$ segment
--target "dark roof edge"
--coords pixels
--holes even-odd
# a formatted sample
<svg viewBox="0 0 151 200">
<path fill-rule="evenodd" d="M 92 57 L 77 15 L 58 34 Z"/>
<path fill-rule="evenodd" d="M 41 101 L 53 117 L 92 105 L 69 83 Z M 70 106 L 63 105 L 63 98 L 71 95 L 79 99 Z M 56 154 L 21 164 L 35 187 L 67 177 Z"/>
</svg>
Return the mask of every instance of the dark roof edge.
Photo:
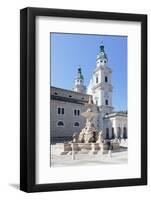
<svg viewBox="0 0 151 200">
<path fill-rule="evenodd" d="M 52 88 L 62 90 L 69 92 L 71 92 L 75 94 L 86 95 L 87 96 L 91 96 L 91 95 L 83 93 L 76 92 L 74 91 L 61 88 L 53 86 L 50 86 L 50 88 Z"/>
<path fill-rule="evenodd" d="M 54 100 L 62 101 L 67 102 L 79 104 L 83 105 L 89 101 L 80 100 L 72 98 L 65 97 L 53 95 L 51 95 L 51 99 Z"/>
</svg>

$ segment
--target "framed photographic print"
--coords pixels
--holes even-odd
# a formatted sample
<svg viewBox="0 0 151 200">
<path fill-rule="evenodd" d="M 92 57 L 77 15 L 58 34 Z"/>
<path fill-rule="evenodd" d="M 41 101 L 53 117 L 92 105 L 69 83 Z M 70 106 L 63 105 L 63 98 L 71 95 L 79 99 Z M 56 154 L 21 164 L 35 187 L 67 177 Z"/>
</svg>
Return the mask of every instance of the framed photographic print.
<svg viewBox="0 0 151 200">
<path fill-rule="evenodd" d="M 92 188 L 115 187 L 138 185 L 147 185 L 147 16 L 140 14 L 132 14 L 86 11 L 39 8 L 26 8 L 21 10 L 20 15 L 20 134 L 20 189 L 27 192 L 32 192 L 49 191 Z"/>
</svg>

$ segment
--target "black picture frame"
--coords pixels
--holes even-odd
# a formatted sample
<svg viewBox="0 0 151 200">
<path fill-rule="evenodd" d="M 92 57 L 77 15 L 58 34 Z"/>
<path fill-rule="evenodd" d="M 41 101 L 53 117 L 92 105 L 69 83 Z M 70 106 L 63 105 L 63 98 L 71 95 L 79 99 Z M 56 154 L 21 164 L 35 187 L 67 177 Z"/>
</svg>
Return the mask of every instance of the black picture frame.
<svg viewBox="0 0 151 200">
<path fill-rule="evenodd" d="M 143 185 L 147 185 L 147 15 L 139 14 L 114 13 L 108 12 L 100 12 L 77 10 L 52 9 L 44 8 L 35 8 L 30 7 L 21 9 L 20 14 L 20 190 L 27 192 L 40 192 L 49 191 L 68 190 L 83 189 L 98 188 L 115 187 Z M 44 16 L 65 17 L 72 18 L 95 19 L 111 20 L 137 22 L 141 22 L 141 91 L 141 156 L 141 178 L 110 180 L 90 181 L 80 182 L 60 183 L 40 184 L 36 184 L 35 180 L 36 178 L 36 169 L 35 156 L 36 152 L 35 147 L 36 143 L 35 142 L 36 133 L 35 124 L 36 126 L 35 115 L 36 108 L 35 105 L 36 100 L 35 87 L 36 78 L 35 51 L 35 20 L 37 16 Z"/>
</svg>

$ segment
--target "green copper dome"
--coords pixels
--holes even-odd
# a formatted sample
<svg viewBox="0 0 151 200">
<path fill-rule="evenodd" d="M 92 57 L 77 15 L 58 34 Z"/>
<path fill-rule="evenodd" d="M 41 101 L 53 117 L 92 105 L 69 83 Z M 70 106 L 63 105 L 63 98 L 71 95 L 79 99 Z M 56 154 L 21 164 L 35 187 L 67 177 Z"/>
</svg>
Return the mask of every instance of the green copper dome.
<svg viewBox="0 0 151 200">
<path fill-rule="evenodd" d="M 78 72 L 77 77 L 78 79 L 82 79 L 83 81 L 84 78 L 82 74 L 81 68 L 78 68 Z"/>
<path fill-rule="evenodd" d="M 107 54 L 105 52 L 103 43 L 101 43 L 100 48 L 100 50 L 98 54 L 97 55 L 97 59 L 107 59 Z"/>
</svg>

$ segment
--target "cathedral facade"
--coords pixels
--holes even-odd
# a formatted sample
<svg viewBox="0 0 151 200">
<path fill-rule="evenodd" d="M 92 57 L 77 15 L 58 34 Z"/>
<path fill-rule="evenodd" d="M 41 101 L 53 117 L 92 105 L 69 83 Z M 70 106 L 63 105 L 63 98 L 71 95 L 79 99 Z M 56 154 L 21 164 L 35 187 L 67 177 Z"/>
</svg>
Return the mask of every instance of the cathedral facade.
<svg viewBox="0 0 151 200">
<path fill-rule="evenodd" d="M 73 90 L 66 90 L 61 88 L 51 87 L 50 91 L 51 93 L 50 110 L 51 108 L 51 125 L 50 123 L 51 138 L 52 142 L 67 141 L 71 139 L 74 133 L 79 133 L 85 125 L 85 118 L 80 114 L 86 110 L 85 105 L 88 101 L 91 95 L 94 104 L 96 104 L 98 110 L 98 114 L 94 120 L 94 123 L 99 132 L 103 131 L 104 138 L 108 139 L 117 138 L 122 138 L 126 139 L 128 137 L 127 130 L 127 112 L 120 111 L 115 113 L 112 104 L 112 94 L 113 90 L 112 81 L 112 69 L 108 65 L 108 59 L 103 44 L 101 44 L 99 51 L 96 58 L 96 66 L 92 74 L 92 77 L 89 84 L 87 88 L 84 85 L 84 77 L 82 73 L 81 68 L 78 68 L 77 76 L 76 77 Z"/>
</svg>

